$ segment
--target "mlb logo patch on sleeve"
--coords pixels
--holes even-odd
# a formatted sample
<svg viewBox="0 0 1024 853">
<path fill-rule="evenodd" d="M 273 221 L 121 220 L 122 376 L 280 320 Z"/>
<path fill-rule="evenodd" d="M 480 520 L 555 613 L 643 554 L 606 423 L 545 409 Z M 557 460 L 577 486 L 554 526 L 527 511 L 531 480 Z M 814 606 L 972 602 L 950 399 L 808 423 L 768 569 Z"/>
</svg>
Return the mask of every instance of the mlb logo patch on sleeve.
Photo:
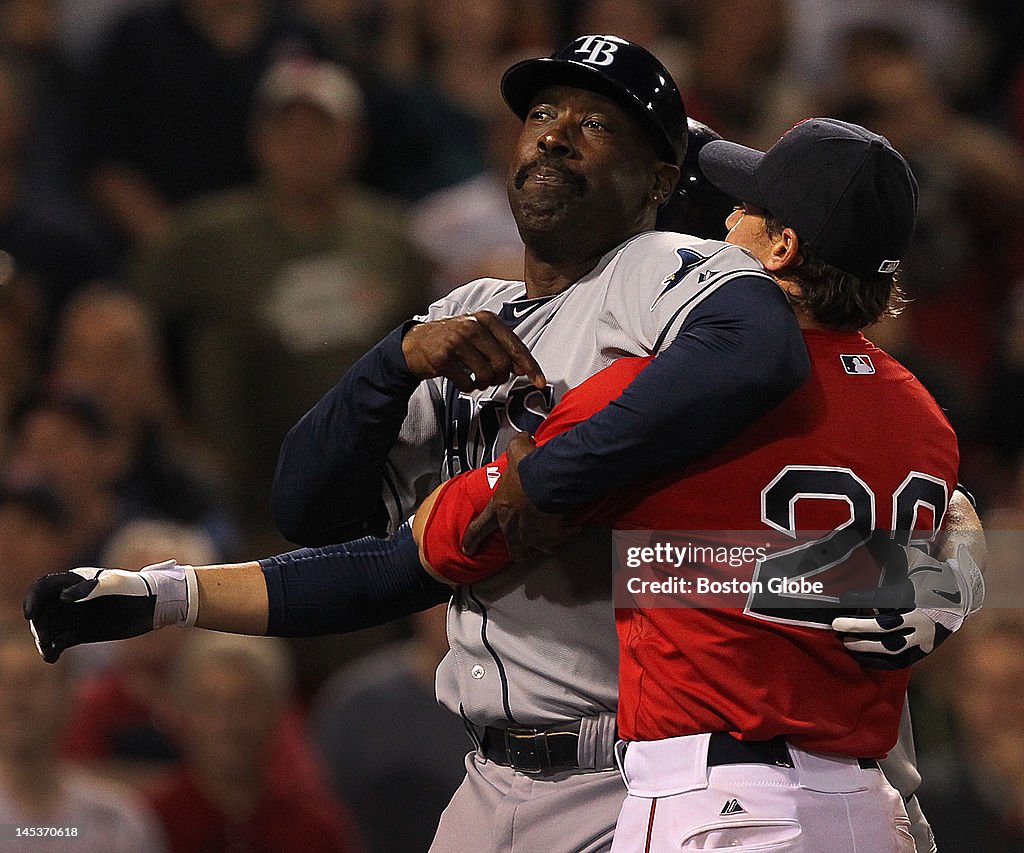
<svg viewBox="0 0 1024 853">
<path fill-rule="evenodd" d="M 840 358 L 845 371 L 849 374 L 862 374 L 867 375 L 876 373 L 875 368 L 871 359 L 868 355 L 860 354 L 853 354 L 849 355 L 843 354 Z"/>
</svg>

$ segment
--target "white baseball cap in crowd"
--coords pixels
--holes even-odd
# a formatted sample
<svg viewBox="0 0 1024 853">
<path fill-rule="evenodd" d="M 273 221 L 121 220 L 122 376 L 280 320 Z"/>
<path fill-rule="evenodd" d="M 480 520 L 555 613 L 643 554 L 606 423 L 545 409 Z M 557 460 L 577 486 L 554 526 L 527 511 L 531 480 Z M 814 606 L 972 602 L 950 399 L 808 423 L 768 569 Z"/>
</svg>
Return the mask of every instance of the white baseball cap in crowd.
<svg viewBox="0 0 1024 853">
<path fill-rule="evenodd" d="M 259 85 L 256 97 L 257 107 L 263 110 L 279 109 L 297 103 L 304 103 L 320 109 L 331 118 L 340 121 L 358 117 L 363 113 L 363 96 L 352 75 L 341 66 L 331 62 L 303 57 L 280 60 L 267 71 Z"/>
</svg>

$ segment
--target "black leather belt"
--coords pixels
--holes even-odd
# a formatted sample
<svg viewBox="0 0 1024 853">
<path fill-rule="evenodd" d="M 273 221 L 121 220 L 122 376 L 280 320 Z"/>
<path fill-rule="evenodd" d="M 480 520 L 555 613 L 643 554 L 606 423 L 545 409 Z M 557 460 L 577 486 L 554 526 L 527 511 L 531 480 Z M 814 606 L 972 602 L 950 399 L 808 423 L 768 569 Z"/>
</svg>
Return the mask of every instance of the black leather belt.
<svg viewBox="0 0 1024 853">
<path fill-rule="evenodd" d="M 710 737 L 707 766 L 718 766 L 736 764 L 765 764 L 792 768 L 794 765 L 785 738 L 781 736 L 761 741 L 741 741 L 724 732 L 714 732 Z M 858 764 L 863 769 L 879 769 L 878 762 L 874 759 L 858 758 Z"/>
<path fill-rule="evenodd" d="M 480 742 L 480 752 L 486 759 L 528 774 L 537 774 L 579 767 L 578 752 L 580 722 L 575 722 L 543 729 L 520 727 L 498 728 L 486 727 Z"/>
<path fill-rule="evenodd" d="M 547 728 L 510 727 L 506 728 L 485 727 L 480 743 L 480 752 L 486 759 L 527 774 L 540 774 L 579 767 L 578 752 L 580 722 Z M 794 765 L 785 738 L 781 736 L 764 741 L 741 741 L 724 732 L 714 732 L 710 737 L 707 766 L 718 766 L 736 764 L 764 764 L 792 768 Z M 879 769 L 876 759 L 859 758 L 858 763 L 862 769 Z"/>
</svg>

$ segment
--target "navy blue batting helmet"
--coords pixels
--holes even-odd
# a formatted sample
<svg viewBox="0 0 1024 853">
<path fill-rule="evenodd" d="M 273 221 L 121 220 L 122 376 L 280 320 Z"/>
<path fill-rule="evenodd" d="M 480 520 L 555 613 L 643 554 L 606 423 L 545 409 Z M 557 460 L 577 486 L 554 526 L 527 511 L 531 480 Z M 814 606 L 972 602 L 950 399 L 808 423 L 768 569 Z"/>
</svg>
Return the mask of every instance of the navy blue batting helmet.
<svg viewBox="0 0 1024 853">
<path fill-rule="evenodd" d="M 685 154 L 687 135 L 687 118 L 682 98 L 674 81 L 660 61 L 644 48 L 613 35 L 584 35 L 545 58 L 530 59 L 515 64 L 506 71 L 501 82 L 502 95 L 513 111 L 524 120 L 536 93 L 551 85 L 565 85 L 597 92 L 611 98 L 631 112 L 651 132 L 660 156 L 668 162 L 679 164 Z"/>
</svg>

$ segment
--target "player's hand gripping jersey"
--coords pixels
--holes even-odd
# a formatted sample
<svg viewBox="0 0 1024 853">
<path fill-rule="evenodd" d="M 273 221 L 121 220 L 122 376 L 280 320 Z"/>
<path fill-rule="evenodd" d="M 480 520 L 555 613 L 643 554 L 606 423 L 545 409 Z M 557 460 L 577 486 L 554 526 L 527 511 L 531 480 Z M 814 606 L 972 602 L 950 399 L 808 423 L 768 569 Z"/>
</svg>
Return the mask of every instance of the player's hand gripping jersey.
<svg viewBox="0 0 1024 853">
<path fill-rule="evenodd" d="M 956 481 L 958 454 L 954 433 L 933 399 L 908 371 L 857 333 L 804 331 L 813 373 L 801 389 L 720 451 L 665 485 L 592 508 L 588 521 L 610 521 L 619 529 L 714 531 L 830 531 L 840 528 L 917 531 L 913 539 L 930 539 L 940 524 Z M 865 670 L 847 653 L 828 623 L 836 611 L 825 611 L 819 624 L 803 610 L 790 619 L 784 610 L 759 610 L 754 599 L 746 609 L 632 608 L 617 611 L 620 652 L 619 733 L 625 740 L 649 740 L 701 732 L 728 731 L 741 738 L 764 740 L 780 734 L 804 749 L 862 757 L 883 756 L 895 743 L 909 673 Z M 472 558 L 461 553 L 462 531 L 486 503 L 505 465 L 504 458 L 446 483 L 439 492 L 421 533 L 422 556 L 438 574 L 458 583 L 474 583 L 509 562 L 499 533 Z M 537 433 L 541 442 L 573 426 L 612 401 L 650 359 L 621 359 L 566 395 Z"/>
</svg>

